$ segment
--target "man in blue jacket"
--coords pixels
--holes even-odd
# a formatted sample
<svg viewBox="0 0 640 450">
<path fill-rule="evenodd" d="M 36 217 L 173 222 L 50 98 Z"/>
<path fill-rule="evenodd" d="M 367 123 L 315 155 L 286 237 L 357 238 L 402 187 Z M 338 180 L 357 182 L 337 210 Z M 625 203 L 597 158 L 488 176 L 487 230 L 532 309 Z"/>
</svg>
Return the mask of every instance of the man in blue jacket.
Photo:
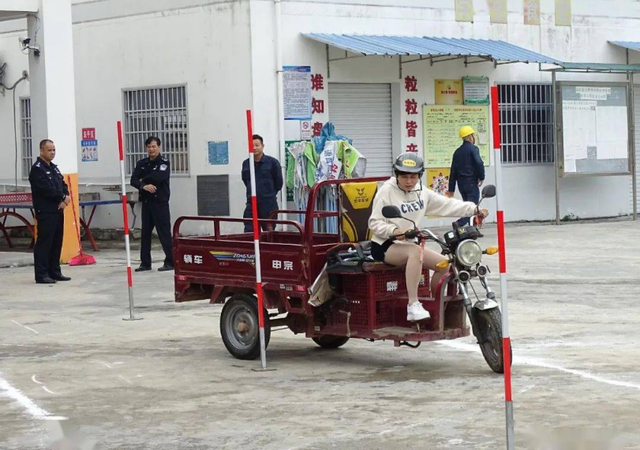
<svg viewBox="0 0 640 450">
<path fill-rule="evenodd" d="M 463 200 L 473 202 L 478 204 L 480 195 L 479 188 L 482 185 L 485 178 L 485 172 L 484 163 L 480 156 L 478 147 L 476 145 L 476 137 L 475 132 L 471 126 L 464 126 L 460 128 L 459 137 L 463 139 L 463 143 L 454 153 L 451 166 L 449 182 L 449 189 L 447 193 L 447 197 L 453 197 L 457 183 L 459 189 Z M 465 217 L 458 220 L 459 226 L 465 226 L 469 224 L 469 217 Z"/>
<path fill-rule="evenodd" d="M 278 193 L 283 187 L 283 179 L 281 166 L 278 160 L 265 154 L 263 139 L 260 135 L 254 134 L 253 138 L 254 160 L 256 184 L 258 219 L 267 219 L 272 212 L 278 209 L 277 197 Z M 247 201 L 244 213 L 242 218 L 253 218 L 252 214 L 250 173 L 249 158 L 243 162 L 242 169 L 242 179 L 246 187 L 246 193 Z M 245 221 L 244 232 L 253 232 L 253 225 L 252 221 Z M 274 228 L 265 224 L 261 225 L 262 230 L 269 230 Z"/>
</svg>

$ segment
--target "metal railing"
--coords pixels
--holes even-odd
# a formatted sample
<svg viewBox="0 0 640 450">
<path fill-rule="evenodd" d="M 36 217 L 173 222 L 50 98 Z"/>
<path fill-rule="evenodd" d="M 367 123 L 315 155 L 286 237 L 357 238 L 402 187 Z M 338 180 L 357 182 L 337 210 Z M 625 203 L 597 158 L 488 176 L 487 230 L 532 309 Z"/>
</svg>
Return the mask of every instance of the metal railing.
<svg viewBox="0 0 640 450">
<path fill-rule="evenodd" d="M 503 164 L 549 164 L 554 162 L 553 145 L 553 104 L 551 84 L 498 84 L 499 98 L 500 130 L 502 139 L 502 148 L 501 155 Z"/>
<path fill-rule="evenodd" d="M 144 144 L 146 139 L 151 136 L 158 136 L 162 143 L 161 154 L 169 159 L 172 173 L 177 174 L 189 174 L 188 118 L 187 109 L 186 86 L 169 87 L 123 90 L 124 116 L 125 153 L 126 173 L 131 174 L 138 160 L 148 156 Z"/>
<path fill-rule="evenodd" d="M 33 163 L 33 149 L 32 136 L 31 113 L 31 107 L 30 98 L 20 98 L 21 123 L 21 141 L 22 179 L 28 179 L 31 166 Z"/>
</svg>

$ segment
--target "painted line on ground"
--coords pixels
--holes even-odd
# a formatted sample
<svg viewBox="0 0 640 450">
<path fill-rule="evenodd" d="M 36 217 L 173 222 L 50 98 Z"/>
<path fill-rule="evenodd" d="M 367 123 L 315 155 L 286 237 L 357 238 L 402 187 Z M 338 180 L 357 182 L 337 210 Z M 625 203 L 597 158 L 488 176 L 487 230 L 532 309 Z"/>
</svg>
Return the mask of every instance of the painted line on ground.
<svg viewBox="0 0 640 450">
<path fill-rule="evenodd" d="M 610 379 L 581 370 L 569 369 L 546 361 L 535 357 L 528 357 L 516 356 L 514 359 L 514 364 L 519 365 L 527 365 L 551 369 L 578 376 L 582 378 L 610 385 L 635 389 L 640 390 L 640 384 L 629 382 Z M 474 344 L 470 344 L 452 341 L 438 341 L 437 344 L 459 350 L 477 353 L 481 353 L 479 347 Z"/>
<path fill-rule="evenodd" d="M 0 397 L 7 397 L 14 400 L 17 403 L 21 405 L 32 418 L 43 420 L 55 420 L 59 421 L 63 420 L 67 420 L 67 418 L 62 416 L 54 416 L 45 410 L 39 407 L 34 401 L 29 398 L 18 389 L 13 386 L 6 380 L 5 380 L 0 373 Z"/>
<path fill-rule="evenodd" d="M 49 393 L 53 395 L 57 395 L 56 393 L 50 390 L 45 386 L 42 386 L 42 389 Z"/>
<path fill-rule="evenodd" d="M 534 384 L 529 386 L 525 388 L 524 388 L 518 392 L 518 394 L 522 394 L 529 391 L 535 387 L 536 385 Z"/>
<path fill-rule="evenodd" d="M 131 385 L 133 383 L 127 379 L 123 376 L 122 375 L 118 375 L 118 379 L 119 378 L 127 383 Z"/>
<path fill-rule="evenodd" d="M 38 381 L 37 381 L 35 373 L 31 378 L 32 381 L 37 384 L 41 385 L 44 383 L 42 383 Z"/>
<path fill-rule="evenodd" d="M 11 321 L 15 324 L 16 324 L 31 331 L 36 334 L 39 334 L 39 332 L 34 329 L 20 323 L 12 319 Z"/>
</svg>

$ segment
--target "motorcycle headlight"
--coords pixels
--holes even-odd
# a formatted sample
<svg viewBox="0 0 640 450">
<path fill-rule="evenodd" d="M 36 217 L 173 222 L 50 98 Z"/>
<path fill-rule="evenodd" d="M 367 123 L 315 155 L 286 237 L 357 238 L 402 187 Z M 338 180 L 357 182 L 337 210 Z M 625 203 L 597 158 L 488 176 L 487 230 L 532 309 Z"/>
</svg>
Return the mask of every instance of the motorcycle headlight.
<svg viewBox="0 0 640 450">
<path fill-rule="evenodd" d="M 456 256 L 459 262 L 463 265 L 469 267 L 473 266 L 477 264 L 481 261 L 482 257 L 482 249 L 476 241 L 472 240 L 468 240 L 461 243 L 458 247 L 456 251 Z"/>
</svg>

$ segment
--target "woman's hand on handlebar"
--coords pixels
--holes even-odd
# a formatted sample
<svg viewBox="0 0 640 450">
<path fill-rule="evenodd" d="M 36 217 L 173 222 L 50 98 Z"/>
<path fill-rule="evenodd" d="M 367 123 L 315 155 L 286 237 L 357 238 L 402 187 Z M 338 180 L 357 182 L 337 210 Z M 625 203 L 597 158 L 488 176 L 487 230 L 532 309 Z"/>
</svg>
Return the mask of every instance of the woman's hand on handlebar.
<svg viewBox="0 0 640 450">
<path fill-rule="evenodd" d="M 475 225 L 479 227 L 481 227 L 483 223 L 485 218 L 488 217 L 489 213 L 487 209 L 482 209 L 478 208 L 476 212 L 478 213 L 475 216 Z"/>
<path fill-rule="evenodd" d="M 396 229 L 394 232 L 394 238 L 392 239 L 399 240 L 413 239 L 416 238 L 419 234 L 419 230 L 416 230 L 412 228 L 411 228 L 404 230 Z"/>
<path fill-rule="evenodd" d="M 393 233 L 393 240 L 405 240 L 406 238 L 404 233 L 408 230 L 401 230 L 398 228 L 396 228 Z"/>
</svg>

